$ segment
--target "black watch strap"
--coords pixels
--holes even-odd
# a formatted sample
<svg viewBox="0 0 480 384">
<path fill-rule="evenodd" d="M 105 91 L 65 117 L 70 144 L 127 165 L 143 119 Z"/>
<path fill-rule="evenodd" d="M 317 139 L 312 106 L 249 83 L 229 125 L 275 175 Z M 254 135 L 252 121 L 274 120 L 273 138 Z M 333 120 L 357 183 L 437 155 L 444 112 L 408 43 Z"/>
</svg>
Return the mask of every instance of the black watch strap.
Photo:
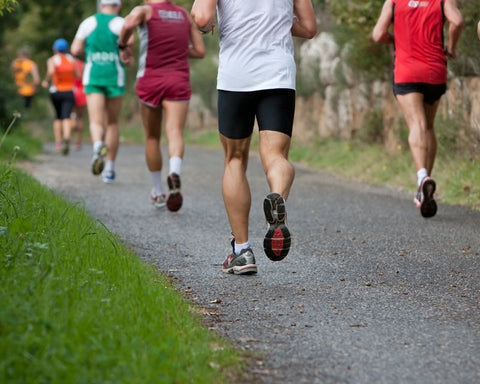
<svg viewBox="0 0 480 384">
<path fill-rule="evenodd" d="M 123 50 L 127 48 L 129 46 L 126 44 L 124 45 L 117 41 L 117 48 L 118 46 L 119 50 Z"/>
</svg>

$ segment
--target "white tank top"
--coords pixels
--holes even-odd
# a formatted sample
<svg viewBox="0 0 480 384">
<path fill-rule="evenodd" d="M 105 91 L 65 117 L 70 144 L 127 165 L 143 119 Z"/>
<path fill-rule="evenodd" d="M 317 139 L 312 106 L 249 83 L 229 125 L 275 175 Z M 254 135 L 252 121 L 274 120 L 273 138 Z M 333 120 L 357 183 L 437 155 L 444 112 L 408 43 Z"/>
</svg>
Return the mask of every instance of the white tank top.
<svg viewBox="0 0 480 384">
<path fill-rule="evenodd" d="M 295 89 L 295 79 L 296 73 L 293 44 L 291 30 L 293 19 L 293 0 L 218 0 L 217 9 L 220 39 L 219 67 L 217 81 L 217 89 L 231 91 L 251 91 L 282 88 Z"/>
</svg>

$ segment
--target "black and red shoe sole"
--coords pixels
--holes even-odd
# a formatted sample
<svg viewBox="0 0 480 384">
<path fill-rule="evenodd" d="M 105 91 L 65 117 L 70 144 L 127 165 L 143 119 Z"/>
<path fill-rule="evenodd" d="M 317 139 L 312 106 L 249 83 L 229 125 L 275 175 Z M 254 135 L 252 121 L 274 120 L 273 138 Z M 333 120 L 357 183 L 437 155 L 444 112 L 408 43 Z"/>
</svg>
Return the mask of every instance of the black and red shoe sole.
<svg viewBox="0 0 480 384">
<path fill-rule="evenodd" d="M 437 204 L 433 197 L 436 189 L 436 185 L 433 180 L 429 179 L 424 182 L 422 186 L 423 200 L 420 207 L 421 215 L 425 218 L 429 218 L 434 216 L 437 212 Z"/>
<path fill-rule="evenodd" d="M 290 233 L 287 227 L 282 223 L 278 224 L 270 224 L 266 234 L 264 240 L 263 244 L 265 253 L 268 258 L 273 261 L 278 261 L 282 260 L 287 256 L 290 249 L 291 244 L 291 240 Z"/>
</svg>

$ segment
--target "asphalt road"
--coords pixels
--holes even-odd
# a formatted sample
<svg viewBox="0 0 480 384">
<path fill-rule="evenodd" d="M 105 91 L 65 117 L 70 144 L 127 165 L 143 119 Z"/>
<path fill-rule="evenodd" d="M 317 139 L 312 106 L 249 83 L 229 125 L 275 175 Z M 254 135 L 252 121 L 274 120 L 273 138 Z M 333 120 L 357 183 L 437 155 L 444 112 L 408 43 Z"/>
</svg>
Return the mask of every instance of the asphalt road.
<svg viewBox="0 0 480 384">
<path fill-rule="evenodd" d="M 156 210 L 149 202 L 150 179 L 144 161 L 143 148 L 136 146 L 121 146 L 118 158 L 116 183 L 108 185 L 89 173 L 90 145 L 79 152 L 73 152 L 67 157 L 48 153 L 29 170 L 38 180 L 72 200 L 85 205 L 89 212 L 133 247 L 140 257 L 174 279 L 179 289 L 194 303 L 202 307 L 208 326 L 256 356 L 241 382 L 270 383 L 480 383 L 480 212 L 440 204 L 437 216 L 429 220 L 423 219 L 413 205 L 411 195 L 389 188 L 380 188 L 343 180 L 296 165 L 297 174 L 287 206 L 289 228 L 293 237 L 293 246 L 287 258 L 274 264 L 264 256 L 262 246 L 266 225 L 262 210 L 263 197 L 268 191 L 258 155 L 252 154 L 248 172 L 252 188 L 251 241 L 257 260 L 258 272 L 257 276 L 235 276 L 222 273 L 221 264 L 230 250 L 229 239 L 230 233 L 221 195 L 223 156 L 220 151 L 188 147 L 182 175 L 184 206 L 178 213 Z"/>
</svg>

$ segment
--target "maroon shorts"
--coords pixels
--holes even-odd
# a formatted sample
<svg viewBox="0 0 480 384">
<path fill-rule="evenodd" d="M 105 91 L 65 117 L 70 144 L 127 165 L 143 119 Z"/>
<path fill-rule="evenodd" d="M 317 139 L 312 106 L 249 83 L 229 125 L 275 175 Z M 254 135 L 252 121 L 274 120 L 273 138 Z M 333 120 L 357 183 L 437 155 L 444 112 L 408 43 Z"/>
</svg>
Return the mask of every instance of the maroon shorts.
<svg viewBox="0 0 480 384">
<path fill-rule="evenodd" d="M 181 76 L 174 74 L 167 74 L 169 75 L 154 77 L 143 77 L 138 79 L 136 86 L 136 93 L 141 102 L 149 106 L 156 107 L 160 105 L 163 100 L 182 101 L 190 100 L 191 94 L 191 88 L 188 76 Z"/>
</svg>

